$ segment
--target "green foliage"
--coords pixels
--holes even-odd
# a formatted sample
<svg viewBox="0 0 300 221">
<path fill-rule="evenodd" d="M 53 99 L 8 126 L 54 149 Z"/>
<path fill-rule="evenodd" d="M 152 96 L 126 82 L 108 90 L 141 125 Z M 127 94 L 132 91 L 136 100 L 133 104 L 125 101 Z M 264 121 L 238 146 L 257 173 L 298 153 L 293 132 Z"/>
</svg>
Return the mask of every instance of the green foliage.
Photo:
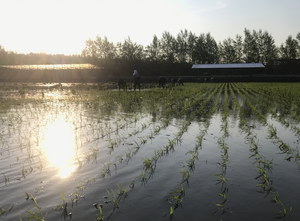
<svg viewBox="0 0 300 221">
<path fill-rule="evenodd" d="M 35 209 L 39 211 L 37 213 L 30 210 L 26 212 L 29 214 L 25 217 L 27 219 L 25 220 L 32 221 L 44 221 L 46 216 L 47 216 L 48 212 L 45 214 L 43 214 L 41 207 L 40 208 L 36 200 L 32 195 L 31 193 L 31 199 L 34 201 L 35 205 Z M 21 220 L 22 220 L 20 216 L 19 218 Z"/>
</svg>

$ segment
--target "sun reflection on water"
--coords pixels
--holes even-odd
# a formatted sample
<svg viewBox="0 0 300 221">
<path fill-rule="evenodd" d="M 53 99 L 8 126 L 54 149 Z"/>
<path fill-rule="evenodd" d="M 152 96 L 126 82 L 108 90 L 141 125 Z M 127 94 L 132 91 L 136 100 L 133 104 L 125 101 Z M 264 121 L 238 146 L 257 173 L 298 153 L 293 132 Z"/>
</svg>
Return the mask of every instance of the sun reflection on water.
<svg viewBox="0 0 300 221">
<path fill-rule="evenodd" d="M 55 122 L 49 123 L 48 124 L 45 131 L 43 133 L 43 138 L 40 146 L 45 154 L 46 154 L 48 159 L 50 163 L 60 169 L 59 174 L 63 178 L 67 177 L 75 170 L 75 166 L 70 165 L 70 162 L 74 153 L 74 146 L 75 148 L 74 139 L 74 134 L 69 124 L 62 118 L 58 118 Z"/>
</svg>

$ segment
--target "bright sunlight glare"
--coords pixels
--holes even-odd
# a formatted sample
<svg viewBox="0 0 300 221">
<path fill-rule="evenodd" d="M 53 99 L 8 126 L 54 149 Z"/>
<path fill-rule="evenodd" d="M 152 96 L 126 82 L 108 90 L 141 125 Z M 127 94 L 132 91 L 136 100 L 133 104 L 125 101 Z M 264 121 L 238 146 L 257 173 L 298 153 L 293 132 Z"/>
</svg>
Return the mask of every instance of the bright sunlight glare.
<svg viewBox="0 0 300 221">
<path fill-rule="evenodd" d="M 75 166 L 69 165 L 71 159 L 74 153 L 74 135 L 70 126 L 62 118 L 58 118 L 54 123 L 49 123 L 44 133 L 43 138 L 40 145 L 42 149 L 46 154 L 49 162 L 60 169 L 59 175 L 64 178 L 70 175 L 73 170 L 74 172 Z"/>
</svg>

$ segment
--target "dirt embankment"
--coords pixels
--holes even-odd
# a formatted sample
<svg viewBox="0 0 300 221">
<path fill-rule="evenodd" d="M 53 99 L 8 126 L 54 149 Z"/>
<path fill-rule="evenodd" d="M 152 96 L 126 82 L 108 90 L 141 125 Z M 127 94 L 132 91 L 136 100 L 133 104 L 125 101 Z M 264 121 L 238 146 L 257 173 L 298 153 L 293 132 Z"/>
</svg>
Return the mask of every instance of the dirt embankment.
<svg viewBox="0 0 300 221">
<path fill-rule="evenodd" d="M 60 83 L 64 82 L 73 83 L 79 83 L 84 82 L 88 83 L 99 82 L 104 82 L 108 80 L 108 76 L 107 76 L 98 69 L 76 69 L 54 70 L 23 70 L 6 68 L 0 67 L 0 82 L 26 82 L 43 83 L 47 82 L 48 83 Z"/>
<path fill-rule="evenodd" d="M 125 79 L 127 83 L 132 83 L 133 79 L 131 75 L 122 76 L 120 75 L 107 74 L 105 71 L 97 69 L 76 69 L 54 70 L 28 70 L 12 69 L 8 68 L 0 67 L 0 82 L 7 82 L 30 83 L 87 83 L 110 82 L 117 82 L 118 79 L 121 78 Z M 300 82 L 300 75 L 282 75 L 260 74 L 254 75 L 236 76 L 189 76 L 185 75 L 177 76 L 173 76 L 169 74 L 164 76 L 170 80 L 173 77 L 178 78 L 182 78 L 184 82 L 205 82 L 205 77 L 207 82 L 274 82 Z M 158 78 L 162 75 L 156 75 L 146 76 L 142 75 L 142 83 L 157 83 Z"/>
</svg>

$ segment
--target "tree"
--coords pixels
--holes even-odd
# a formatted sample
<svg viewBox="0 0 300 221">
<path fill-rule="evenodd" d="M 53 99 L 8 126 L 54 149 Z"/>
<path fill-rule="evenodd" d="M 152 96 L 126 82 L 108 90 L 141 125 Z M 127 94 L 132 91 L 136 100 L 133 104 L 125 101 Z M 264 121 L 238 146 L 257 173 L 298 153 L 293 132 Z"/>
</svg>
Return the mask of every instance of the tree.
<svg viewBox="0 0 300 221">
<path fill-rule="evenodd" d="M 193 52 L 193 58 L 195 59 L 195 63 L 204 64 L 205 64 L 206 58 L 207 57 L 206 53 L 205 43 L 206 45 L 205 38 L 205 34 L 200 34 L 197 38 L 196 45 L 195 43 L 195 48 Z"/>
<path fill-rule="evenodd" d="M 206 48 L 208 57 L 207 58 L 207 63 L 219 63 L 219 51 L 218 46 L 216 42 L 212 36 L 211 37 L 210 33 L 207 33 L 206 36 Z"/>
<path fill-rule="evenodd" d="M 128 39 L 125 39 L 123 44 L 121 44 L 119 49 L 120 51 L 120 53 L 121 59 L 126 60 L 143 60 L 144 55 L 143 52 L 143 46 L 141 45 L 136 44 L 138 43 L 133 43 L 130 38 L 129 36 Z"/>
<path fill-rule="evenodd" d="M 242 63 L 243 61 L 243 39 L 241 35 L 236 35 L 234 42 L 233 40 L 233 45 L 235 52 L 235 56 L 236 60 L 233 62 L 238 63 Z"/>
<path fill-rule="evenodd" d="M 161 45 L 160 40 L 156 37 L 158 36 L 154 35 L 152 42 L 149 46 L 146 46 L 145 53 L 146 54 L 145 56 L 147 60 L 152 61 L 159 61 L 161 53 Z"/>
<path fill-rule="evenodd" d="M 180 32 L 177 36 L 176 41 L 177 42 L 176 47 L 176 57 L 178 62 L 181 63 L 193 63 L 193 50 L 195 50 L 196 43 L 197 39 L 196 35 L 191 32 L 192 31 L 188 32 L 185 28 L 184 32 L 182 29 Z"/>
<path fill-rule="evenodd" d="M 177 44 L 176 51 L 176 57 L 178 62 L 181 63 L 186 63 L 188 59 L 188 40 L 188 35 L 189 35 L 187 30 L 185 28 L 184 32 L 182 29 L 180 32 L 177 36 L 176 40 Z"/>
<path fill-rule="evenodd" d="M 256 44 L 258 55 L 258 60 L 255 62 L 260 62 L 264 64 L 266 64 L 269 60 L 277 58 L 278 50 L 275 44 L 275 41 L 271 35 L 266 31 L 264 32 L 260 29 L 257 33 L 254 29 L 252 34 L 256 42 Z"/>
<path fill-rule="evenodd" d="M 176 40 L 169 32 L 165 31 L 162 35 L 161 41 L 161 47 L 162 57 L 161 55 L 162 60 L 172 63 L 176 62 L 175 61 L 175 53 L 177 48 L 177 44 Z"/>
<path fill-rule="evenodd" d="M 116 55 L 116 49 L 113 43 L 111 43 L 108 41 L 106 36 L 105 35 L 103 40 L 102 38 L 97 35 L 95 40 L 94 42 L 95 44 L 97 57 L 101 59 L 113 59 Z"/>
<path fill-rule="evenodd" d="M 97 56 L 97 48 L 95 44 L 94 40 L 93 40 L 89 38 L 89 39 L 85 41 L 85 47 L 82 51 L 82 53 L 81 53 L 83 57 L 87 57 L 93 65 L 95 62 L 95 60 Z"/>
<path fill-rule="evenodd" d="M 243 48 L 244 60 L 246 63 L 257 62 L 259 62 L 259 51 L 257 43 L 255 37 L 255 33 L 253 36 L 250 31 L 251 30 L 249 30 L 245 28 L 244 31 L 245 36 L 243 44 Z"/>
<path fill-rule="evenodd" d="M 285 42 L 285 46 L 284 44 L 281 44 L 280 48 L 280 52 L 281 58 L 286 59 L 296 59 L 297 57 L 297 51 L 299 46 L 297 40 L 292 38 L 291 34 L 286 40 Z"/>
<path fill-rule="evenodd" d="M 296 38 L 298 41 L 298 58 L 300 58 L 300 32 L 298 32 L 296 36 Z"/>
<path fill-rule="evenodd" d="M 265 31 L 262 37 L 262 42 L 263 42 L 260 54 L 261 59 L 260 59 L 263 64 L 267 64 L 270 60 L 279 58 L 278 57 L 278 51 L 279 51 L 277 46 L 275 45 L 275 41 L 273 37 L 266 31 Z"/>
<path fill-rule="evenodd" d="M 236 54 L 234 46 L 234 42 L 229 36 L 227 39 L 223 40 L 223 43 L 220 42 L 218 47 L 219 49 L 220 59 L 221 63 L 234 63 L 236 60 Z"/>
<path fill-rule="evenodd" d="M 7 53 L 4 48 L 4 47 L 0 45 L 0 63 L 1 65 L 8 64 L 6 63 L 7 57 Z"/>
<path fill-rule="evenodd" d="M 189 31 L 188 40 L 187 38 L 188 45 L 187 58 L 187 62 L 192 64 L 194 63 L 193 52 L 195 50 L 196 46 L 197 37 L 194 33 L 190 32 Z"/>
<path fill-rule="evenodd" d="M 212 36 L 211 37 L 210 33 L 205 34 L 200 34 L 200 35 L 197 39 L 195 48 L 193 56 L 195 58 L 195 62 L 200 63 L 206 64 L 207 63 L 218 63 L 219 61 L 219 53 L 218 46 L 216 42 Z"/>
</svg>

